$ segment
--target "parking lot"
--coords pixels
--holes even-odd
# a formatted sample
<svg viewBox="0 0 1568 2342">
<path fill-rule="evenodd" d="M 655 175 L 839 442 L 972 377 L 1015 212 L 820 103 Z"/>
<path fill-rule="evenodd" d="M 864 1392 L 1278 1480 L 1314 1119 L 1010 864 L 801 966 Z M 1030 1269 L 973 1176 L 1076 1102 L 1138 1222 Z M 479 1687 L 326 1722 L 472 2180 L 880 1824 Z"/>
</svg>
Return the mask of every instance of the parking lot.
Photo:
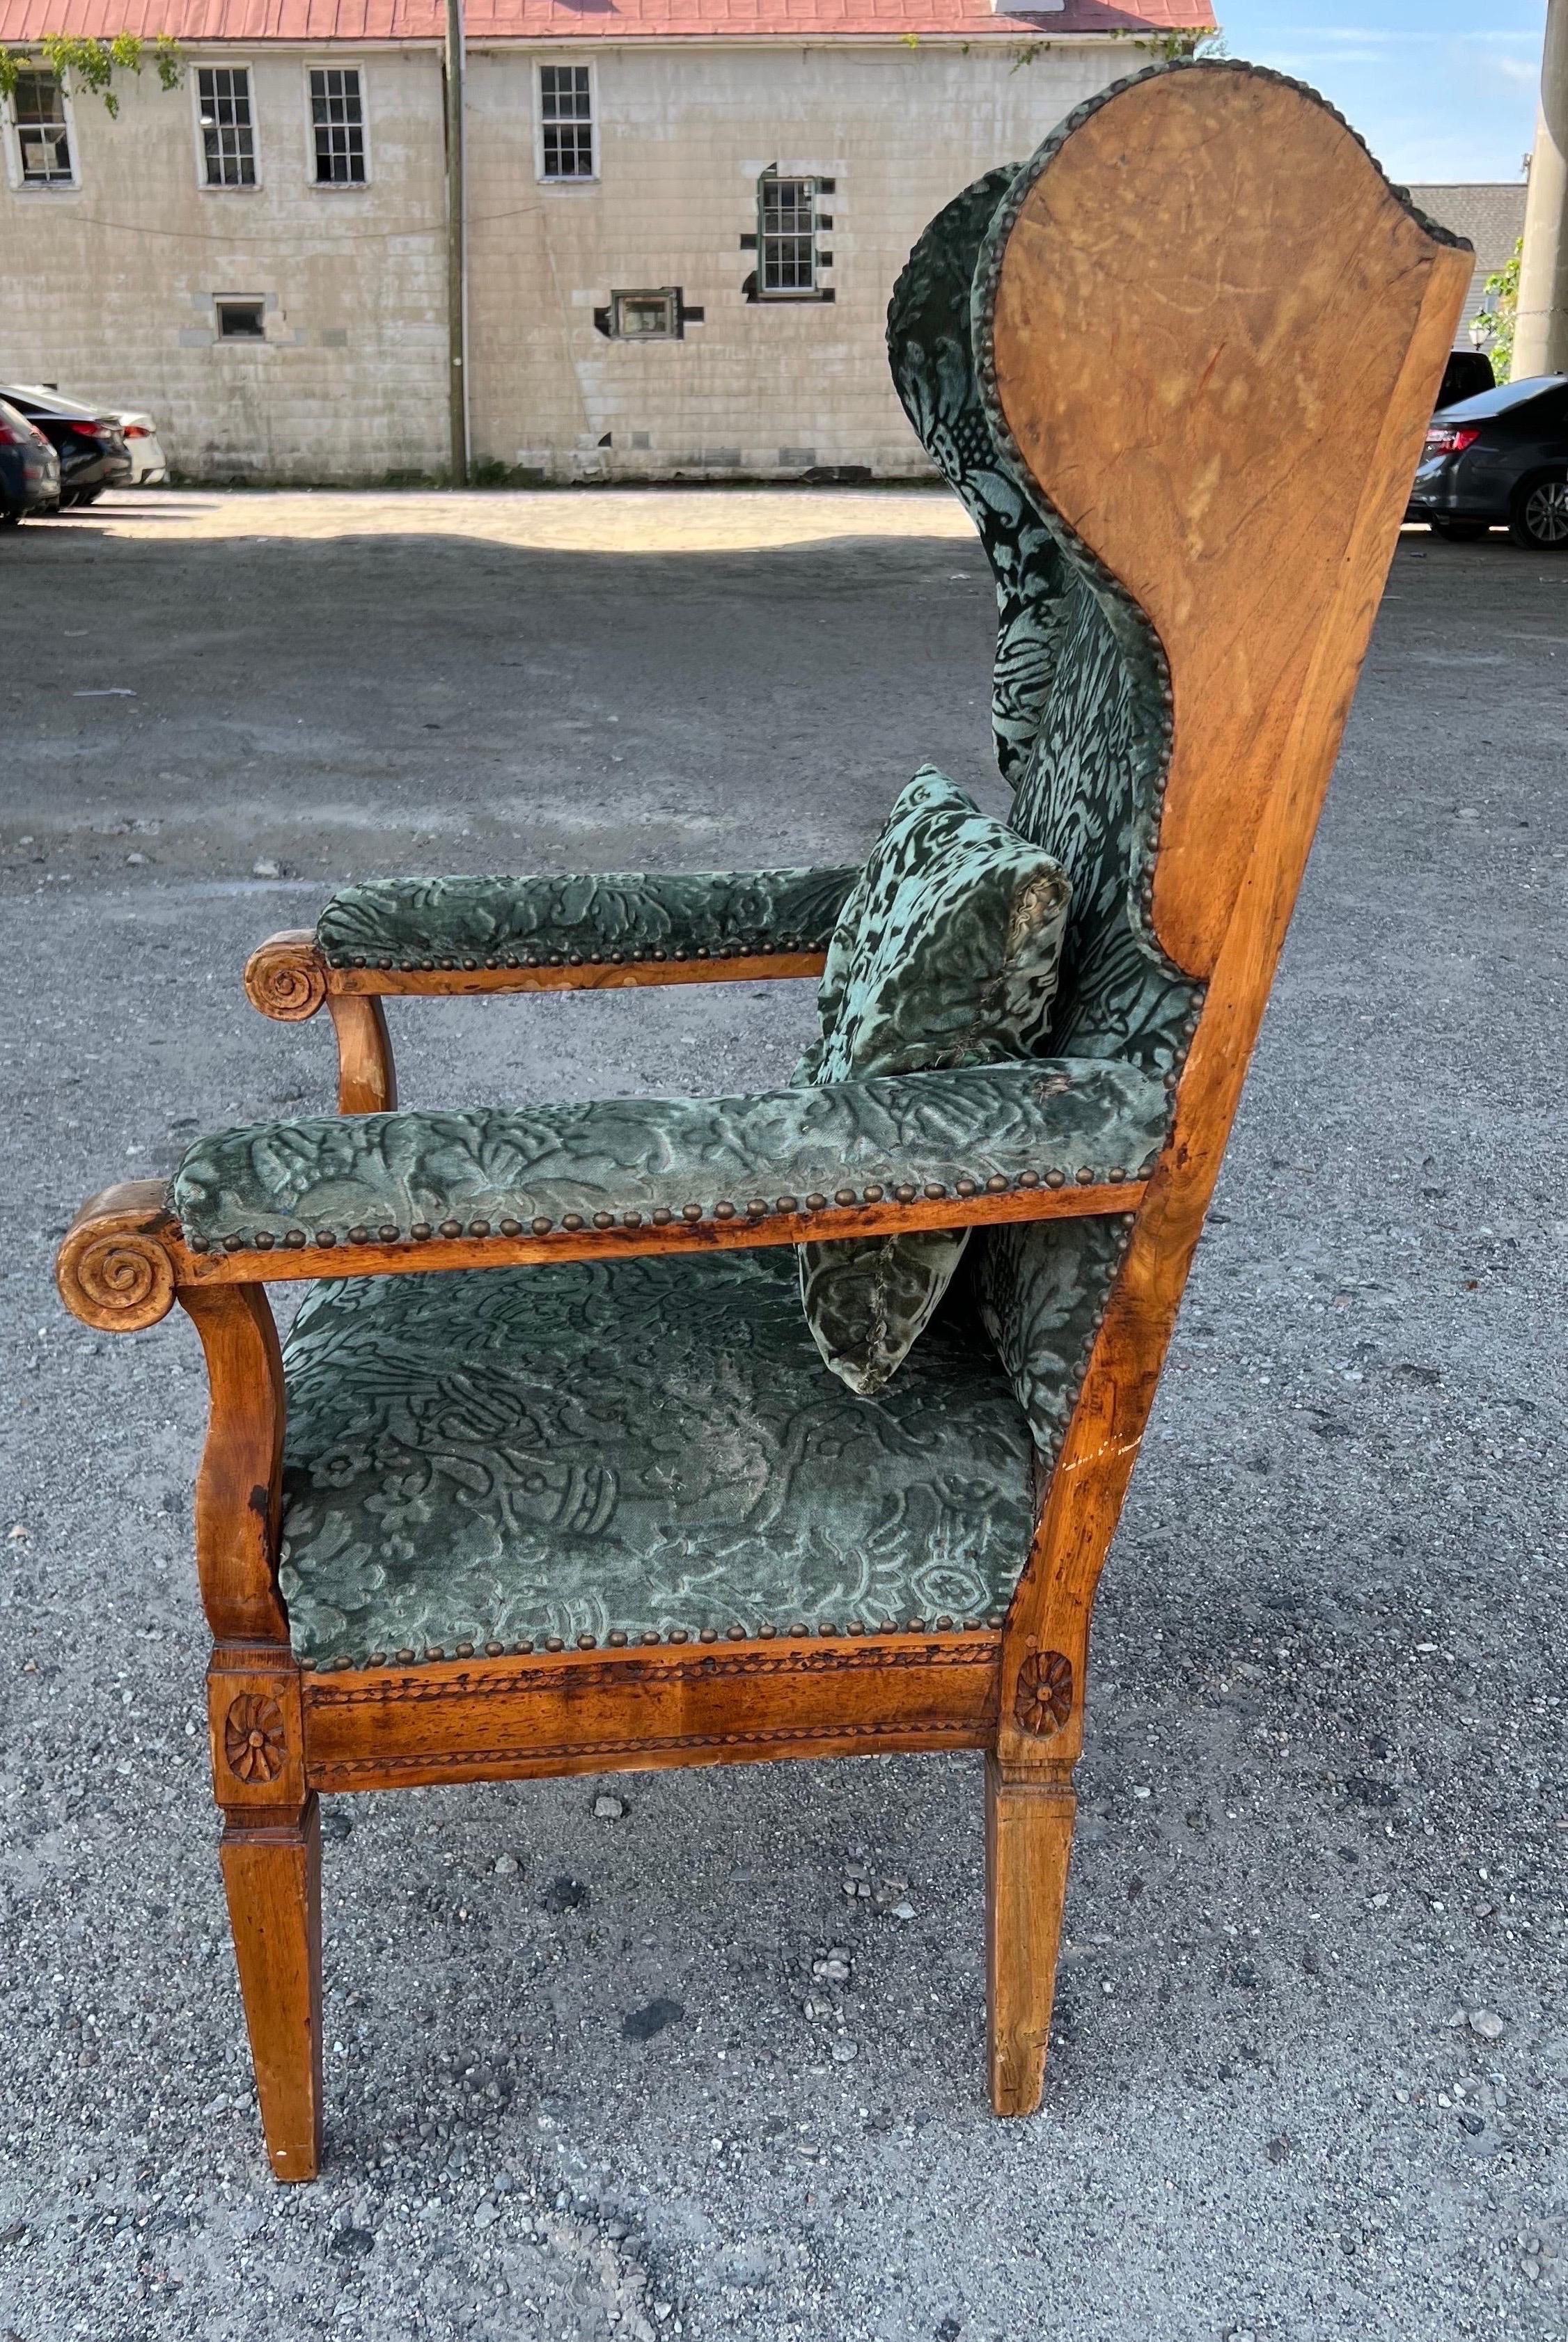
<svg viewBox="0 0 1568 2342">
<path fill-rule="evenodd" d="M 756 2342 L 1243 2342 L 1568 2336 L 1568 1935 L 1565 1930 L 1563 1035 L 1568 955 L 1568 560 L 1406 533 L 1099 1612 L 1056 2045 L 1040 2115 L 1001 2125 L 984 2102 L 980 1768 L 970 1756 L 678 1772 L 332 1800 L 326 1867 L 328 2166 L 316 2187 L 279 2190 L 266 2171 L 220 1890 L 204 1737 L 206 1638 L 188 1550 L 206 1378 L 186 1322 L 111 1342 L 65 1316 L 51 1288 L 53 1246 L 89 1191 L 171 1166 L 196 1131 L 333 1103 L 329 1033 L 258 1019 L 238 983 L 248 948 L 314 912 L 344 876 L 418 870 L 749 866 L 851 858 L 923 759 L 1004 811 L 987 736 L 991 589 L 968 522 L 945 494 L 769 490 L 493 495 L 132 494 L 6 538 L 0 881 L 5 905 L 5 1665 L 0 2324 L 14 2342 L 253 2342 L 756 2337 Z M 786 1078 L 812 1015 L 809 985 L 393 1006 L 404 1104 L 749 1086 Z M 662 2002 L 677 2012 L 644 2040 L 623 2021 Z"/>
</svg>

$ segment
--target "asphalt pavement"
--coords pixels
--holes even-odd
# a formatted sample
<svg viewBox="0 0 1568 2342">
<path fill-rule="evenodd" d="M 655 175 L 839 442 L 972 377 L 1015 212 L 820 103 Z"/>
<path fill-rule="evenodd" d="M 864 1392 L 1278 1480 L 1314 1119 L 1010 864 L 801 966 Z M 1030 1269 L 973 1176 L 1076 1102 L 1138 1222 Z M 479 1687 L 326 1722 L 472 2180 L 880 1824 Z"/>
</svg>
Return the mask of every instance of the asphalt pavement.
<svg viewBox="0 0 1568 2342">
<path fill-rule="evenodd" d="M 716 491 L 486 495 L 127 495 L 0 544 L 0 942 L 4 968 L 0 1798 L 0 2333 L 10 2342 L 608 2342 L 610 2336 L 800 2342 L 1440 2342 L 1568 2337 L 1568 1793 L 1563 1757 L 1564 971 L 1568 964 L 1568 561 L 1404 536 L 1149 1438 L 1100 1599 L 1056 2041 L 1041 2113 L 1001 2124 L 983 2096 L 981 1771 L 972 1756 L 758 1767 L 339 1798 L 326 1805 L 327 2163 L 317 2186 L 278 2188 L 264 2162 L 215 1853 L 189 1498 L 206 1413 L 198 1344 L 179 1315 L 137 1338 L 95 1336 L 62 1313 L 50 1280 L 54 1245 L 88 1192 L 170 1166 L 197 1130 L 333 1103 L 329 1033 L 264 1023 L 239 989 L 246 952 L 353 874 L 834 862 L 860 853 L 922 759 L 1004 809 L 988 745 L 990 586 L 967 522 L 941 493 Z M 811 1019 L 809 985 L 395 1006 L 405 1104 L 743 1087 L 784 1078 Z"/>
</svg>

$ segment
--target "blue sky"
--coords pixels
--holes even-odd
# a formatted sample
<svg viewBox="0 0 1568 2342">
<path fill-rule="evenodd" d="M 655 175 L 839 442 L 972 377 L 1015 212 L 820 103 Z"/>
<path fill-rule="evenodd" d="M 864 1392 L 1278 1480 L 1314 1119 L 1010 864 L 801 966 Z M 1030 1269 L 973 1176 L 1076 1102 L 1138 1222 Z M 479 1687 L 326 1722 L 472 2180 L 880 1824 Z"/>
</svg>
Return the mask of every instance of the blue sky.
<svg viewBox="0 0 1568 2342">
<path fill-rule="evenodd" d="M 1533 136 L 1545 0 L 1213 0 L 1230 54 L 1288 72 L 1319 88 L 1357 128 L 1391 175 L 1402 183 L 1516 179 Z"/>
</svg>

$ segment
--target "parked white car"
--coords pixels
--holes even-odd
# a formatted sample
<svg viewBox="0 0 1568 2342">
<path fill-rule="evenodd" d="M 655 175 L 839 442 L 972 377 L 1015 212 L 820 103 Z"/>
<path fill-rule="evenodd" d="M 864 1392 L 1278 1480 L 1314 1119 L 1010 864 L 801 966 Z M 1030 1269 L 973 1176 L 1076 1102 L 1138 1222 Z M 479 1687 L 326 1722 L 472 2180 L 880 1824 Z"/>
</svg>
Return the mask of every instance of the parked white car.
<svg viewBox="0 0 1568 2342">
<path fill-rule="evenodd" d="M 133 467 L 130 479 L 123 485 L 134 487 L 158 484 L 167 480 L 166 460 L 158 439 L 155 417 L 145 410 L 122 410 L 107 405 L 90 405 L 63 396 L 54 385 L 10 385 L 28 396 L 48 403 L 58 412 L 79 411 L 84 419 L 108 417 L 120 424 Z"/>
<path fill-rule="evenodd" d="M 146 411 L 108 409 L 120 422 L 133 464 L 133 474 L 129 485 L 133 487 L 164 483 L 167 476 L 166 461 L 158 438 L 154 416 Z"/>
</svg>

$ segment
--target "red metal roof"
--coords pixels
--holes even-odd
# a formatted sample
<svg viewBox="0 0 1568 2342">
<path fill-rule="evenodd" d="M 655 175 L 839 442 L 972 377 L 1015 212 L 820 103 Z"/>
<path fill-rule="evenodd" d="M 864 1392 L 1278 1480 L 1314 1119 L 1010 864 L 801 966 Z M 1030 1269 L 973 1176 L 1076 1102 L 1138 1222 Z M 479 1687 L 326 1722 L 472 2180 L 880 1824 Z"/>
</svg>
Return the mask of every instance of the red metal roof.
<svg viewBox="0 0 1568 2342">
<path fill-rule="evenodd" d="M 1030 9 L 998 15 L 987 0 L 467 0 L 466 17 L 469 41 L 547 38 L 622 41 L 752 36 L 780 39 L 918 35 L 1043 37 L 1091 34 L 1164 34 L 1214 26 L 1211 0 L 1067 0 L 1062 10 Z M 148 39 L 166 34 L 191 46 L 223 42 L 254 45 L 269 40 L 353 43 L 441 37 L 445 18 L 441 0 L 0 0 L 0 43 L 26 43 L 52 34 L 109 38 L 127 30 Z"/>
</svg>

